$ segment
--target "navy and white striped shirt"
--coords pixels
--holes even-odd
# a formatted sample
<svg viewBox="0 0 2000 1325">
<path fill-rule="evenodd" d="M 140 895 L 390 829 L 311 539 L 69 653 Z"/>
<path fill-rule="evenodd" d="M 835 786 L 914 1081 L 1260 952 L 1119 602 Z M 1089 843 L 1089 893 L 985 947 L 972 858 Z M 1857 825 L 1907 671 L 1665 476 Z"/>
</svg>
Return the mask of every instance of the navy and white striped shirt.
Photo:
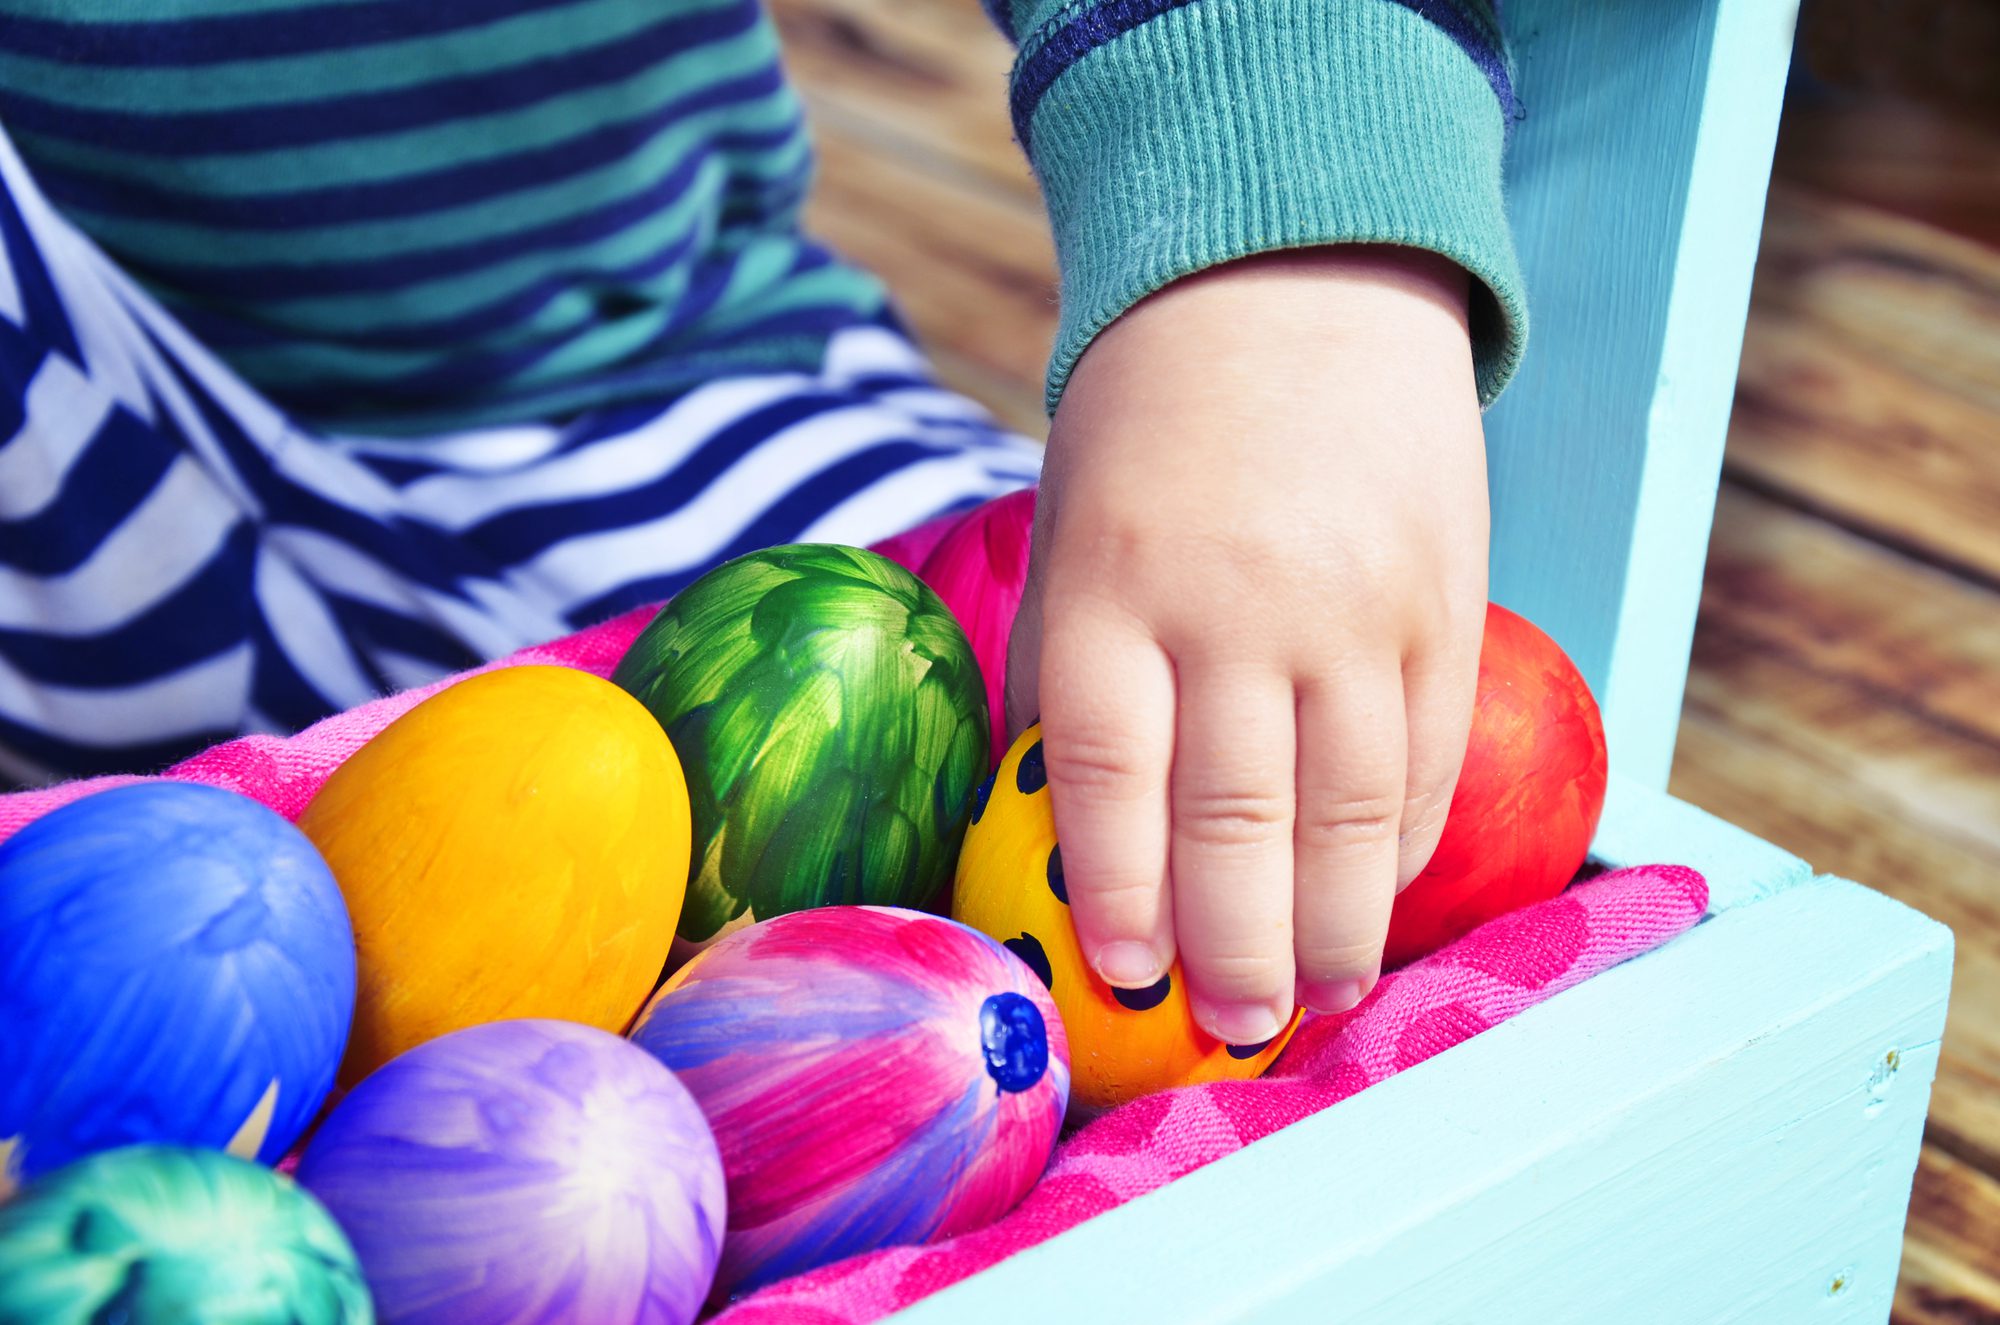
<svg viewBox="0 0 2000 1325">
<path fill-rule="evenodd" d="M 571 415 L 588 407 L 662 397 L 729 373 L 811 368 L 832 331 L 881 315 L 881 287 L 800 234 L 796 223 L 811 164 L 799 101 L 782 77 L 774 28 L 756 0 L 0 0 L 0 119 L 52 201 L 252 384 L 311 424 L 401 433 Z M 1434 246 L 1468 266 L 1498 297 L 1482 331 L 1494 389 L 1518 347 L 1519 297 L 1499 199 L 1498 151 L 1513 102 L 1490 0 L 985 0 L 990 13 L 1022 44 L 1009 107 L 1048 192 L 1064 269 L 1064 330 L 1056 351 L 1056 385 L 1092 334 L 1132 301 L 1178 274 L 1262 248 L 1360 238 Z"/>
</svg>

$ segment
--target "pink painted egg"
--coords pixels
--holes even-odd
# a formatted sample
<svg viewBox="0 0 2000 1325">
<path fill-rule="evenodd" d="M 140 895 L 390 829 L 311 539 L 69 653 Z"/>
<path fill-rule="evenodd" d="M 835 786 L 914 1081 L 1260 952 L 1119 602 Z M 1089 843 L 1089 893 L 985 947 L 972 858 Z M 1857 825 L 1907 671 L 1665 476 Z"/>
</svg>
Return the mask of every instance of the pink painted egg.
<svg viewBox="0 0 2000 1325">
<path fill-rule="evenodd" d="M 630 1037 L 669 1067 L 698 1101 L 716 1137 L 726 1173 L 728 1224 L 715 1286 L 720 1297 L 886 1245 L 925 1243 L 984 1226 L 1017 1204 L 1043 1172 L 1057 1137 L 1069 1089 L 1068 1047 L 1057 1011 L 1036 974 L 998 943 L 954 921 L 901 909 L 841 906 L 784 914 L 728 935 L 679 971 L 642 1014 Z"/>
<path fill-rule="evenodd" d="M 1004 695 L 1009 643 L 1027 579 L 1036 494 L 1033 488 L 1020 490 L 984 503 L 943 535 L 922 561 L 919 574 L 953 612 L 969 640 L 985 681 L 992 729 L 991 760 L 995 767 L 1008 747 Z"/>
<path fill-rule="evenodd" d="M 971 512 L 967 510 L 955 510 L 868 545 L 868 550 L 895 562 L 914 574 L 920 571 L 924 560 L 945 534 L 967 519 Z"/>
</svg>

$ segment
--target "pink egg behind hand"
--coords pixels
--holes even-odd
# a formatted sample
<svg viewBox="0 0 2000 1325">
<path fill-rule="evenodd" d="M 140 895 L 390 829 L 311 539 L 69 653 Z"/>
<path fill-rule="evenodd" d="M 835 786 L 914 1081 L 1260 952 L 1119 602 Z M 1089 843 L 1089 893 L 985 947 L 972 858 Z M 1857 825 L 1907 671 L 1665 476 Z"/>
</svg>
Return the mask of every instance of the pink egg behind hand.
<svg viewBox="0 0 2000 1325">
<path fill-rule="evenodd" d="M 995 768 L 1008 748 L 1005 705 L 1005 682 L 1011 631 L 1022 600 L 1028 569 L 1037 491 L 1029 487 L 986 502 L 943 533 L 917 568 L 919 574 L 951 609 L 971 643 L 985 680 L 992 727 L 992 761 Z"/>
<path fill-rule="evenodd" d="M 973 512 L 968 510 L 958 510 L 935 518 L 869 545 L 867 549 L 892 561 L 915 574 L 919 572 L 925 559 L 946 534 L 968 519 Z"/>
</svg>

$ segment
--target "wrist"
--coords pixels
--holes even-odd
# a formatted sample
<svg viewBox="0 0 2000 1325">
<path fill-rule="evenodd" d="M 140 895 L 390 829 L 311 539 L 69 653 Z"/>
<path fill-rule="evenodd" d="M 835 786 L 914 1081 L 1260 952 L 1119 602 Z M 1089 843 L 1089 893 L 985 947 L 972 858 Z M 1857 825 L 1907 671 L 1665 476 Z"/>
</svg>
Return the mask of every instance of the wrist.
<svg viewBox="0 0 2000 1325">
<path fill-rule="evenodd" d="M 1065 40 L 1044 42 L 1054 28 L 1023 34 L 1022 74 L 1064 58 L 1060 80 L 1030 79 L 1020 136 L 1031 148 L 1062 263 L 1062 314 L 1050 367 L 1049 403 L 1060 398 L 1079 355 L 1112 321 L 1148 294 L 1201 269 L 1267 250 L 1374 244 L 1409 245 L 1448 255 L 1478 278 L 1472 321 L 1481 397 L 1496 395 L 1518 360 L 1526 324 L 1519 272 L 1507 233 L 1500 165 L 1512 95 L 1488 76 L 1500 70 L 1496 49 L 1478 59 L 1430 13 L 1440 7 L 1364 0 L 1207 0 L 1197 5 L 1057 6 L 1053 0 L 1016 0 L 1012 12 L 1061 13 Z M 1158 15 L 1109 41 L 1099 19 L 1111 12 Z"/>
<path fill-rule="evenodd" d="M 1427 391 L 1475 388 L 1469 317 L 1471 281 L 1463 267 L 1429 250 L 1389 245 L 1340 245 L 1268 252 L 1211 267 L 1170 283 L 1132 306 L 1094 341 L 1077 366 L 1077 382 L 1092 396 L 1093 385 L 1124 380 L 1151 396 L 1226 398 L 1298 402 L 1326 388 L 1351 396 L 1356 389 L 1390 392 L 1400 383 Z"/>
<path fill-rule="evenodd" d="M 1448 344 L 1469 343 L 1470 276 L 1457 263 L 1432 251 L 1405 246 L 1372 244 L 1326 246 L 1265 252 L 1207 268 L 1170 283 L 1127 311 L 1151 318 L 1201 316 L 1213 320 L 1216 332 L 1266 334 L 1273 339 L 1301 334 L 1367 340 L 1408 327 L 1443 334 Z"/>
</svg>

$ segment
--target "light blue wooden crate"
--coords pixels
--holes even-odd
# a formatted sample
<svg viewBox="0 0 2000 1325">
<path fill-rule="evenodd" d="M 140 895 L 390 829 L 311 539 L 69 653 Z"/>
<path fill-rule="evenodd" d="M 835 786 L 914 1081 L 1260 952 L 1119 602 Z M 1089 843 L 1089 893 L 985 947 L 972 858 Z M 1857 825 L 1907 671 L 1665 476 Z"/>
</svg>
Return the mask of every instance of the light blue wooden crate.
<svg viewBox="0 0 2000 1325">
<path fill-rule="evenodd" d="M 1945 1017 L 1952 943 L 1944 927 L 1856 883 L 1815 876 L 1806 863 L 1665 794 L 1796 6 L 1783 0 L 1509 0 L 1506 9 L 1525 114 L 1511 151 L 1510 202 L 1531 290 L 1534 343 L 1516 385 L 1488 420 L 1494 497 L 1493 596 L 1549 628 L 1583 667 L 1604 704 L 1615 775 L 1594 855 L 1607 863 L 1688 862 L 1711 880 L 1711 914 L 1692 932 L 1337 1106 L 947 1290 L 895 1317 L 908 1325 L 1020 1325 L 1021 1320 L 1166 1325 L 1188 1322 L 1883 1322 L 1890 1312 L 1905 1214 Z"/>
<path fill-rule="evenodd" d="M 1025 1317 L 1052 1322 L 1480 1322 L 1883 1322 L 1890 1312 L 1904 1218 L 1944 1017 L 1951 953 L 1948 930 L 1855 883 L 1813 877 L 1802 862 L 1665 795 L 1621 780 L 1601 835 L 1610 863 L 1686 859 L 1716 880 L 1716 912 L 1678 941 L 1608 972 L 1365 1092 L 897 1314 L 898 1325 L 1018 1325 Z"/>
</svg>

